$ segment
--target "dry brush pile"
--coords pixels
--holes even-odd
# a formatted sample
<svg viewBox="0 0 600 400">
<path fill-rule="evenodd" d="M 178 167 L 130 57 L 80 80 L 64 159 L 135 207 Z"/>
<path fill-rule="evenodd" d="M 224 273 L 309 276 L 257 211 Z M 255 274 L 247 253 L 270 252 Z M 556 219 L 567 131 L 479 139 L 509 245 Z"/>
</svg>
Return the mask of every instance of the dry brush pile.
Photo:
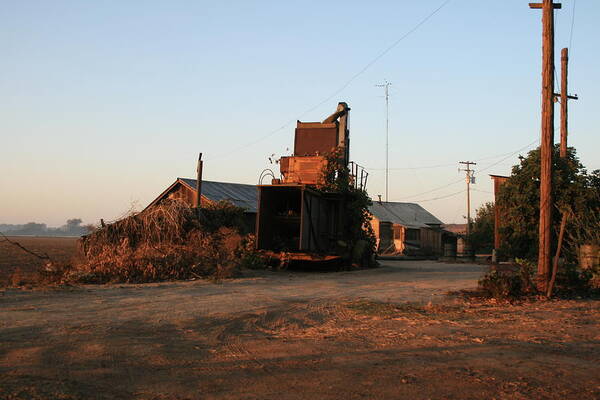
<svg viewBox="0 0 600 400">
<path fill-rule="evenodd" d="M 222 279 L 235 275 L 238 265 L 238 252 L 242 239 L 235 221 L 240 220 L 242 210 L 227 204 L 218 204 L 207 210 L 203 210 L 202 218 L 198 218 L 196 210 L 179 201 L 170 201 L 158 205 L 139 213 L 129 216 L 99 229 L 80 240 L 80 253 L 67 273 L 66 280 L 90 283 L 123 282 L 135 283 L 196 278 Z"/>
</svg>

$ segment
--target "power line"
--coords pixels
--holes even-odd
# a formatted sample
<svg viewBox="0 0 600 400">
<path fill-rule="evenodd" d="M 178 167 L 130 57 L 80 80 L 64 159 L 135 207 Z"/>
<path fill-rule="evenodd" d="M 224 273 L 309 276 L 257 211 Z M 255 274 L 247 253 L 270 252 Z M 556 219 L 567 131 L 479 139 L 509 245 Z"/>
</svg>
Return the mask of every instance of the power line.
<svg viewBox="0 0 600 400">
<path fill-rule="evenodd" d="M 437 187 L 427 191 L 415 194 L 408 196 L 402 198 L 404 199 L 408 199 L 416 197 L 433 192 L 440 190 L 464 181 L 461 177 L 460 179 L 456 180 L 444 185 Z M 504 161 L 515 154 L 525 149 L 538 142 L 540 140 L 536 138 L 536 140 L 517 150 L 510 153 L 502 159 L 484 168 L 479 170 L 478 172 L 483 172 Z M 456 164 L 451 164 L 454 165 Z"/>
<path fill-rule="evenodd" d="M 473 188 L 471 190 L 478 192 L 489 194 L 493 194 L 492 192 L 488 191 L 481 190 Z"/>
<path fill-rule="evenodd" d="M 494 166 L 501 163 L 515 154 L 521 151 L 526 149 L 532 145 L 538 142 L 540 139 L 536 139 L 536 140 L 510 154 L 504 158 L 478 171 L 479 173 L 488 170 Z"/>
<path fill-rule="evenodd" d="M 409 170 L 430 169 L 441 168 L 445 167 L 454 166 L 456 163 L 447 163 L 445 164 L 439 164 L 426 166 L 412 167 L 403 167 L 389 168 L 389 170 Z M 475 159 L 476 162 L 507 156 L 510 156 L 526 148 L 540 140 L 536 139 L 535 141 L 518 150 L 486 157 Z M 386 168 L 377 168 L 363 167 L 366 169 L 371 171 L 384 170 Z"/>
<path fill-rule="evenodd" d="M 571 55 L 571 59 L 572 57 L 572 43 L 574 27 L 575 20 L 575 16 L 576 0 L 574 0 L 573 5 L 572 12 L 572 16 L 570 32 L 569 39 L 569 47 L 568 45 Z"/>
<path fill-rule="evenodd" d="M 420 196 L 421 195 L 426 194 L 445 188 L 456 184 L 463 181 L 462 177 L 461 179 L 449 183 L 444 185 L 427 191 L 412 195 L 404 197 L 403 199 L 408 199 Z"/>
<path fill-rule="evenodd" d="M 465 192 L 463 190 L 447 195 L 434 198 L 421 200 L 413 200 L 413 202 L 418 203 L 426 202 L 431 201 L 444 199 L 455 196 Z"/>
<path fill-rule="evenodd" d="M 291 119 L 278 128 L 258 138 L 232 150 L 212 158 L 212 160 L 226 157 L 238 151 L 254 145 L 272 136 L 285 128 L 305 115 L 313 111 L 333 98 L 348 87 L 355 80 L 390 51 L 398 45 L 402 41 L 417 30 L 450 2 L 452 0 L 445 0 L 444 2 L 403 35 L 380 53 L 349 79 L 339 88 L 321 102 L 303 112 L 296 118 Z"/>
<path fill-rule="evenodd" d="M 414 167 L 405 167 L 389 168 L 389 170 L 410 170 L 427 169 L 438 168 L 450 166 L 454 165 L 454 163 L 450 164 L 441 164 L 428 166 Z M 374 171 L 379 170 L 384 170 L 387 168 L 372 168 L 364 167 L 365 169 Z"/>
</svg>

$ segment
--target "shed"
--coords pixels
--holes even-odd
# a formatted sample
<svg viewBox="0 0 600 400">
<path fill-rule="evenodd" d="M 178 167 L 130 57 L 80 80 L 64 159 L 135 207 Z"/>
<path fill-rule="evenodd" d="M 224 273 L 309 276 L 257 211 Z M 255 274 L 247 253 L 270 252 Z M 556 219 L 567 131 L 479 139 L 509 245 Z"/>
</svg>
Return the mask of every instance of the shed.
<svg viewBox="0 0 600 400">
<path fill-rule="evenodd" d="M 248 226 L 253 231 L 256 223 L 256 219 L 258 199 L 258 190 L 256 185 L 202 180 L 201 193 L 201 205 L 216 203 L 220 201 L 227 201 L 238 207 L 243 208 Z M 148 208 L 159 203 L 165 199 L 176 199 L 181 200 L 195 208 L 196 197 L 197 179 L 177 178 L 175 182 L 168 187 L 154 200 L 145 208 Z"/>
<path fill-rule="evenodd" d="M 377 249 L 379 253 L 395 253 L 429 255 L 442 255 L 442 222 L 432 214 L 416 203 L 391 202 L 373 202 L 369 209 L 373 217 L 371 223 L 377 239 Z"/>
</svg>

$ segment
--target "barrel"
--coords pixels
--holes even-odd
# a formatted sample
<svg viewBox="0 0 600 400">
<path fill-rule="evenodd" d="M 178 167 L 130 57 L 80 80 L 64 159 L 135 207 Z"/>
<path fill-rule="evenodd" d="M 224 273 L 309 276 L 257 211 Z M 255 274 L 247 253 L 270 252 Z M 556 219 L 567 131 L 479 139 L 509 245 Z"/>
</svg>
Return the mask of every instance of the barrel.
<svg viewBox="0 0 600 400">
<path fill-rule="evenodd" d="M 456 258 L 457 248 L 456 244 L 454 243 L 445 243 L 444 246 L 443 250 L 443 254 L 444 258 L 446 258 L 451 259 Z"/>
<path fill-rule="evenodd" d="M 456 254 L 458 259 L 470 259 L 474 258 L 473 252 L 469 243 L 463 238 L 458 238 L 457 241 L 457 252 Z"/>
<path fill-rule="evenodd" d="M 600 267 L 600 246 L 591 244 L 587 244 L 585 245 L 581 245 L 579 251 L 579 259 L 580 265 L 582 269 L 595 269 Z"/>
</svg>

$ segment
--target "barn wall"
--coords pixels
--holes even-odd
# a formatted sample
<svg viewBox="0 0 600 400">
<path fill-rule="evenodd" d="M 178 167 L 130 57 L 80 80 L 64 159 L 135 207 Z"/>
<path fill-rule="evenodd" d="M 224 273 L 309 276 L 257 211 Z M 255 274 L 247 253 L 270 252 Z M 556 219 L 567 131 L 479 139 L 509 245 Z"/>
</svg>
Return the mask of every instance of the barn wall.
<svg viewBox="0 0 600 400">
<path fill-rule="evenodd" d="M 166 194 L 165 198 L 175 200 L 181 200 L 187 204 L 191 207 L 193 207 L 195 202 L 196 192 L 192 190 L 186 186 L 178 184 L 168 193 Z M 203 201 L 206 199 L 202 199 Z"/>
<path fill-rule="evenodd" d="M 428 254 L 441 255 L 442 251 L 442 232 L 440 231 L 428 228 L 421 228 L 420 237 L 421 249 Z"/>
</svg>

